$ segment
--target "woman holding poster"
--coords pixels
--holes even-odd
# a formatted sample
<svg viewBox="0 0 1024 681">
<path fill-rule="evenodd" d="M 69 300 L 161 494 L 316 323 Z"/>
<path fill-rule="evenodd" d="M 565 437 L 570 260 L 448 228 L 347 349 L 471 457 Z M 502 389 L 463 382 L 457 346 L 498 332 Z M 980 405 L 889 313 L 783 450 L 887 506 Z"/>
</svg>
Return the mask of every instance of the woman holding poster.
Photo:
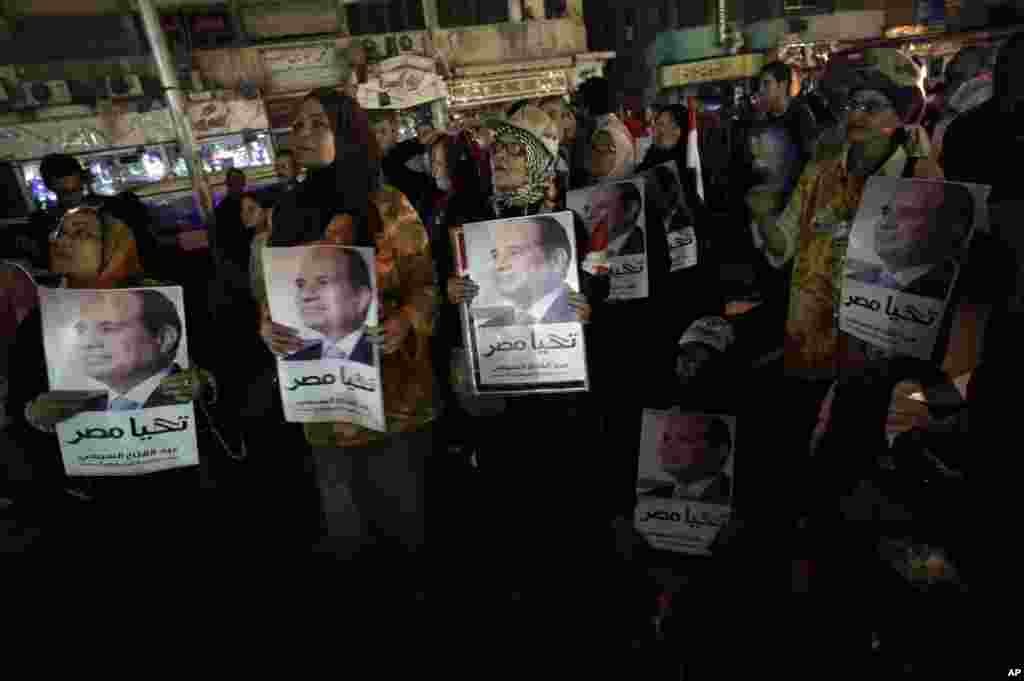
<svg viewBox="0 0 1024 681">
<path fill-rule="evenodd" d="M 375 283 L 379 324 L 366 326 L 361 336 L 380 353 L 380 377 L 386 430 L 382 432 L 351 423 L 305 423 L 306 438 L 312 446 L 327 534 L 320 548 L 341 559 L 352 558 L 372 545 L 386 553 L 384 562 L 406 570 L 402 584 L 421 575 L 408 561 L 419 557 L 424 539 L 423 466 L 434 442 L 430 425 L 436 416 L 435 387 L 429 345 L 436 305 L 435 277 L 427 233 L 408 199 L 394 188 L 380 185 L 380 157 L 367 117 L 354 99 L 330 89 L 318 89 L 303 99 L 296 112 L 293 127 L 293 149 L 298 161 L 307 169 L 307 180 L 295 191 L 284 197 L 273 212 L 269 249 L 317 244 L 375 250 Z M 256 292 L 264 308 L 261 334 L 271 351 L 280 358 L 303 351 L 306 345 L 297 329 L 271 321 L 267 289 Z"/>
<path fill-rule="evenodd" d="M 185 368 L 174 364 L 181 356 L 168 351 L 169 361 L 160 363 L 161 352 L 145 353 L 148 327 L 133 325 L 142 302 L 127 292 L 116 294 L 125 297 L 116 311 L 109 306 L 76 308 L 76 328 L 88 329 L 92 313 L 123 313 L 128 316 L 112 331 L 121 335 L 118 348 L 105 345 L 84 359 L 83 370 L 96 376 L 97 388 L 106 380 L 113 388 L 91 391 L 62 391 L 44 354 L 43 320 L 38 309 L 20 323 L 12 352 L 10 401 L 11 431 L 18 445 L 33 454 L 40 502 L 47 507 L 56 500 L 52 493 L 63 488 L 76 498 L 121 510 L 117 525 L 100 522 L 80 534 L 84 542 L 107 536 L 116 544 L 130 533 L 133 542 L 151 537 L 165 543 L 169 537 L 156 530 L 157 517 L 167 520 L 166 530 L 182 524 L 181 505 L 173 502 L 183 495 L 193 495 L 198 488 L 194 447 L 189 460 L 176 463 L 190 468 L 144 476 L 67 478 L 61 465 L 62 457 L 57 435 L 61 424 L 108 403 L 110 393 L 146 390 L 143 408 L 153 405 L 167 406 L 196 400 L 205 393 L 213 397 L 214 387 L 210 374 L 195 367 Z M 85 206 L 67 212 L 50 238 L 50 270 L 63 275 L 66 287 L 51 291 L 55 296 L 65 289 L 116 289 L 150 287 L 160 284 L 144 278 L 133 237 L 125 225 Z M 164 305 L 168 318 L 149 345 L 170 351 L 181 340 L 180 312 L 173 306 Z M 69 473 L 77 476 L 98 474 L 69 467 Z M 148 386 L 140 388 L 129 374 L 136 375 Z M 139 366 L 139 372 L 117 370 L 129 366 Z M 47 392 L 46 379 L 49 372 L 53 392 Z M 125 525 L 128 520 L 127 515 L 141 523 Z M 156 367 L 154 371 L 142 371 L 143 365 Z M 89 295 L 98 296 L 102 291 L 88 291 Z M 145 467 L 136 466 L 136 472 L 145 472 Z M 113 466 L 99 474 L 109 475 Z"/>
<path fill-rule="evenodd" d="M 473 336 L 495 339 L 514 330 L 527 314 L 535 319 L 539 330 L 580 325 L 588 340 L 595 286 L 602 281 L 577 267 L 587 251 L 583 225 L 566 214 L 543 214 L 544 194 L 555 176 L 555 152 L 546 141 L 551 119 L 534 105 L 524 105 L 507 120 L 492 123 L 495 135 L 492 169 L 494 180 L 493 212 L 466 230 L 455 230 L 457 271 L 475 270 L 477 278 L 452 276 L 447 281 L 448 300 L 452 305 L 472 304 L 479 299 L 498 300 L 500 311 L 484 320 Z M 566 501 L 567 490 L 605 488 L 604 465 L 582 465 L 567 453 L 596 442 L 600 428 L 594 403 L 587 393 L 561 394 L 530 394 L 508 396 L 504 412 L 495 417 L 474 416 L 468 425 L 474 432 L 477 457 L 486 495 L 479 500 L 489 508 L 485 530 L 490 556 L 488 571 L 496 580 L 509 579 L 512 590 L 520 590 L 525 581 L 545 585 L 564 584 L 563 577 L 586 569 L 589 558 L 582 551 L 605 524 L 599 510 L 570 527 L 550 519 L 553 509 Z M 586 347 L 582 340 L 565 334 L 567 345 Z M 484 246 L 475 248 L 469 232 L 476 234 Z M 476 268 L 468 250 L 480 255 Z"/>
</svg>

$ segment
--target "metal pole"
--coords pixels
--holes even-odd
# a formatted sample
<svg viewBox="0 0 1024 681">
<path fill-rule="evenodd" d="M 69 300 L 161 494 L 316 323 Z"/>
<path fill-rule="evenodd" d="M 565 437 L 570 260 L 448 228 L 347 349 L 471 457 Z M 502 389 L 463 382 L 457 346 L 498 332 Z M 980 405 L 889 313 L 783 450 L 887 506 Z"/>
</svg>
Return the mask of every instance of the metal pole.
<svg viewBox="0 0 1024 681">
<path fill-rule="evenodd" d="M 204 185 L 202 166 L 197 157 L 195 142 L 191 125 L 185 105 L 185 100 L 158 16 L 151 0 L 137 0 L 138 6 L 147 38 L 153 53 L 160 79 L 167 101 L 179 144 L 190 175 L 201 218 L 205 224 L 210 220 L 210 208 L 207 204 L 209 188 Z"/>
</svg>

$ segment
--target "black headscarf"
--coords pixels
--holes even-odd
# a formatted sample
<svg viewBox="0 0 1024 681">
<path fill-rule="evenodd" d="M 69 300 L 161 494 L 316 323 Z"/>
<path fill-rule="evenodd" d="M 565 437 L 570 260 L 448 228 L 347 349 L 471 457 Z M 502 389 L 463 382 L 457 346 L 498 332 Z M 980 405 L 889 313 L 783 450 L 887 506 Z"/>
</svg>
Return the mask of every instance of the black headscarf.
<svg viewBox="0 0 1024 681">
<path fill-rule="evenodd" d="M 336 152 L 335 161 L 326 167 L 308 170 L 306 179 L 297 190 L 284 195 L 273 213 L 273 229 L 268 245 L 274 247 L 294 246 L 321 240 L 328 225 L 335 216 L 345 214 L 352 215 L 355 231 L 353 246 L 372 246 L 374 242 L 369 197 L 380 188 L 380 158 L 366 113 L 353 98 L 329 88 L 321 88 L 308 95 L 305 99 L 317 99 L 322 105 L 333 128 Z"/>
</svg>

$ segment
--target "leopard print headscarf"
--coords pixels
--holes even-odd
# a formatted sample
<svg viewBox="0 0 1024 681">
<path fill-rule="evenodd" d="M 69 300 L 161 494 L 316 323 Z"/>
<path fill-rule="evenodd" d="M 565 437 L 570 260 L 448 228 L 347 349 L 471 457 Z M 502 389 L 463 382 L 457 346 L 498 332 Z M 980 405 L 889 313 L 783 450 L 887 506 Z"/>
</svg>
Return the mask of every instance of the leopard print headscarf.
<svg viewBox="0 0 1024 681">
<path fill-rule="evenodd" d="M 505 123 L 495 129 L 495 140 L 511 139 L 525 146 L 527 157 L 527 181 L 525 185 L 511 192 L 495 192 L 492 199 L 495 210 L 499 214 L 508 208 L 525 208 L 538 203 L 544 199 L 547 184 L 554 177 L 556 168 L 556 159 L 536 136 L 527 130 Z"/>
</svg>

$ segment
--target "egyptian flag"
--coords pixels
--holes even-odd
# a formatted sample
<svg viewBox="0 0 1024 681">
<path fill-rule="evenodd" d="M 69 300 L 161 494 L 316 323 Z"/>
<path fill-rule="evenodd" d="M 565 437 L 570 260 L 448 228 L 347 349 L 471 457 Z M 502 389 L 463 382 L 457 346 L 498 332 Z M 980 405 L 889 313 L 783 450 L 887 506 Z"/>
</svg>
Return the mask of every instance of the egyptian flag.
<svg viewBox="0 0 1024 681">
<path fill-rule="evenodd" d="M 693 171 L 695 175 L 697 193 L 701 201 L 705 201 L 699 145 L 699 138 L 697 120 L 697 98 L 690 96 L 688 100 L 688 128 L 686 158 L 686 167 Z"/>
</svg>

